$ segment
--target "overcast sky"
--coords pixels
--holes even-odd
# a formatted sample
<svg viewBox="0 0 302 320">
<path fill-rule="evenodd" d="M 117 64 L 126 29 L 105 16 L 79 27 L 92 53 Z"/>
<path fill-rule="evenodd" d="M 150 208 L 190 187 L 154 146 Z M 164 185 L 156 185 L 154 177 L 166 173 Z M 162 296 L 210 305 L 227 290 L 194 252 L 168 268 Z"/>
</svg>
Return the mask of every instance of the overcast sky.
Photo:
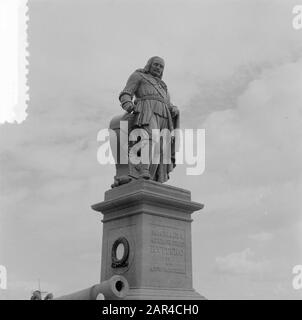
<svg viewBox="0 0 302 320">
<path fill-rule="evenodd" d="M 102 227 L 101 216 L 91 210 L 90 205 L 100 202 L 113 181 L 114 167 L 99 165 L 96 158 L 98 145 L 96 138 L 99 130 L 107 127 L 112 116 L 121 113 L 118 96 L 128 77 L 135 69 L 143 67 L 150 56 L 159 55 L 167 61 L 164 76 L 174 103 L 180 107 L 182 128 L 204 128 L 206 132 L 206 170 L 202 176 L 186 176 L 185 165 L 176 167 L 168 184 L 191 190 L 193 200 L 204 203 L 206 208 L 193 215 L 193 282 L 196 290 L 210 299 L 261 299 L 302 298 L 302 292 L 292 289 L 292 267 L 302 263 L 301 161 L 302 149 L 302 32 L 292 29 L 292 9 L 297 1 L 265 0 L 141 1 L 127 0 L 30 0 L 29 4 L 30 98 L 26 119 L 19 118 L 20 124 L 0 124 L 0 210 L 1 240 L 0 263 L 8 269 L 8 290 L 0 290 L 0 298 L 28 299 L 40 280 L 43 290 L 51 291 L 57 296 L 87 287 L 99 282 Z"/>
</svg>

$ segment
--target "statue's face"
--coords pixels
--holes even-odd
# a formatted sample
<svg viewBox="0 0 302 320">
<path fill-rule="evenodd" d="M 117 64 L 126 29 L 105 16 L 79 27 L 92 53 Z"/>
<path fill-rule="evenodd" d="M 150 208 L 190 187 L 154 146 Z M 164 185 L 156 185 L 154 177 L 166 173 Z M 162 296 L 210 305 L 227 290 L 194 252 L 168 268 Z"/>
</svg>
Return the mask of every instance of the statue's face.
<svg viewBox="0 0 302 320">
<path fill-rule="evenodd" d="M 152 63 L 150 68 L 150 72 L 152 75 L 156 77 L 160 77 L 162 75 L 164 68 L 164 61 L 162 59 L 156 58 L 155 58 Z"/>
</svg>

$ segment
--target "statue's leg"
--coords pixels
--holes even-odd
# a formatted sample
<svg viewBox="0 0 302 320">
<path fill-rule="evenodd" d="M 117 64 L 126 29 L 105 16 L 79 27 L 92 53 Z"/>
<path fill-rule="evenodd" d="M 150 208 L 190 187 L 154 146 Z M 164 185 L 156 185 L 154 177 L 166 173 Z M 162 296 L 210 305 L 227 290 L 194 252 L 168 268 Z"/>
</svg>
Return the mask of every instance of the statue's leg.
<svg viewBox="0 0 302 320">
<path fill-rule="evenodd" d="M 158 115 L 154 114 L 152 118 L 153 118 L 152 125 L 152 129 L 158 129 L 152 132 L 151 146 L 152 145 L 151 157 L 152 159 L 149 170 L 150 171 L 151 179 L 157 181 L 162 182 L 160 177 L 162 176 L 162 145 L 161 130 L 166 127 L 167 119 L 164 118 Z"/>
<path fill-rule="evenodd" d="M 139 176 L 145 179 L 150 179 L 152 178 L 150 174 L 150 165 L 152 157 L 152 140 L 147 137 L 143 138 L 141 141 L 141 160 L 142 162 L 140 164 L 140 172 Z M 145 156 L 142 155 L 144 154 Z M 147 154 L 147 158 L 146 156 Z"/>
<path fill-rule="evenodd" d="M 168 180 L 168 171 L 169 161 L 171 161 L 171 146 L 170 135 L 165 136 L 165 134 L 160 130 L 168 129 L 168 119 L 161 117 L 157 115 L 154 115 L 156 118 L 157 127 L 159 135 L 152 136 L 152 141 L 153 151 L 152 158 L 153 160 L 150 166 L 150 174 L 152 179 L 159 182 L 164 182 Z"/>
<path fill-rule="evenodd" d="M 143 163 L 140 163 L 139 176 L 140 178 L 147 179 L 151 179 L 149 168 L 150 168 L 150 164 L 145 162 L 141 162 Z M 143 143 L 146 145 L 150 143 L 148 142 L 150 141 L 146 140 Z"/>
<path fill-rule="evenodd" d="M 151 179 L 156 181 L 163 182 L 167 181 L 168 177 L 167 165 L 164 160 L 163 153 L 168 151 L 163 147 L 163 142 L 161 138 L 161 134 L 160 130 L 168 128 L 168 120 L 158 115 L 154 114 L 151 118 L 148 125 L 142 127 L 147 134 L 146 136 L 143 136 L 139 142 L 140 146 L 140 153 L 141 163 L 134 166 L 138 169 L 139 177 L 146 179 Z M 135 155 L 137 148 L 132 149 Z M 170 159 L 170 156 L 167 157 Z"/>
<path fill-rule="evenodd" d="M 131 134 L 130 135 L 130 140 L 132 141 L 129 146 L 129 168 L 131 176 L 136 178 L 136 179 L 141 177 L 145 179 L 150 179 L 149 168 L 150 164 L 149 155 L 150 146 L 149 145 L 149 129 L 145 126 L 134 126 Z"/>
<path fill-rule="evenodd" d="M 155 139 L 157 139 L 153 136 L 152 131 L 154 129 L 158 129 L 158 120 L 156 116 L 157 115 L 153 115 L 150 120 L 148 125 L 144 126 L 143 128 L 147 134 L 146 136 L 142 137 L 141 142 L 140 140 L 141 145 L 141 156 L 142 162 L 140 165 L 140 177 L 144 178 L 145 179 L 150 179 L 154 180 L 156 171 L 157 164 L 153 165 L 152 162 L 154 149 Z M 144 155 L 143 157 L 142 155 L 143 153 Z"/>
<path fill-rule="evenodd" d="M 150 140 L 150 156 L 151 160 L 149 170 L 152 181 L 153 180 L 157 181 L 157 170 L 160 163 L 160 135 L 158 130 L 156 134 L 154 131 L 152 137 Z"/>
</svg>

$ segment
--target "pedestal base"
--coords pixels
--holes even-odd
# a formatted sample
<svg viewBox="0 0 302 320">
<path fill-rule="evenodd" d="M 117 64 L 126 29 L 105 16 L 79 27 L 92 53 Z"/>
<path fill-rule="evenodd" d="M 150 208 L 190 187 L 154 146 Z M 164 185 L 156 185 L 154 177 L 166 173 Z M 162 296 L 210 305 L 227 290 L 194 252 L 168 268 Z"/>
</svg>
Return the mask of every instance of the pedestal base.
<svg viewBox="0 0 302 320">
<path fill-rule="evenodd" d="M 95 205 L 91 208 L 104 214 L 103 225 L 103 237 L 101 281 L 105 281 L 116 274 L 123 275 L 129 283 L 130 291 L 126 299 L 136 300 L 149 299 L 205 299 L 195 291 L 192 286 L 191 213 L 195 211 L 202 209 L 204 205 L 191 201 L 190 191 L 151 181 L 140 179 L 105 192 L 105 201 Z"/>
</svg>

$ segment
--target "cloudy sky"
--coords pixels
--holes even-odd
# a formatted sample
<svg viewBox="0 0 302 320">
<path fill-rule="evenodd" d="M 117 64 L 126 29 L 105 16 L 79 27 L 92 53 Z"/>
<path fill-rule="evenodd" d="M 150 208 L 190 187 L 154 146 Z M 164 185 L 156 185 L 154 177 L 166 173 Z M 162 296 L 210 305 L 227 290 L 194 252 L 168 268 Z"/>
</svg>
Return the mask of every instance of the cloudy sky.
<svg viewBox="0 0 302 320">
<path fill-rule="evenodd" d="M 121 112 L 117 97 L 130 73 L 143 66 L 150 56 L 157 55 L 165 57 L 166 67 L 164 76 L 174 103 L 181 109 L 182 128 L 202 128 L 206 130 L 206 170 L 201 176 L 186 176 L 186 165 L 176 167 L 169 184 L 191 190 L 193 200 L 204 203 L 206 208 L 193 215 L 193 281 L 195 289 L 210 299 L 302 299 L 302 291 L 294 291 L 292 268 L 302 262 L 301 158 L 302 154 L 302 30 L 294 30 L 292 26 L 292 9 L 297 1 L 265 0 L 181 0 L 154 1 L 148 0 L 30 0 L 29 5 L 29 75 L 30 99 L 26 118 L 21 111 L 16 119 L 19 123 L 0 123 L 0 222 L 1 230 L 0 264 L 6 265 L 8 273 L 8 290 L 0 290 L 0 299 L 28 299 L 40 280 L 43 290 L 51 291 L 57 296 L 90 286 L 98 282 L 100 273 L 101 231 L 101 216 L 91 210 L 90 205 L 102 201 L 104 193 L 111 186 L 115 167 L 98 164 L 96 157 L 99 144 L 96 139 L 99 130 L 107 127 L 110 119 Z"/>
</svg>

